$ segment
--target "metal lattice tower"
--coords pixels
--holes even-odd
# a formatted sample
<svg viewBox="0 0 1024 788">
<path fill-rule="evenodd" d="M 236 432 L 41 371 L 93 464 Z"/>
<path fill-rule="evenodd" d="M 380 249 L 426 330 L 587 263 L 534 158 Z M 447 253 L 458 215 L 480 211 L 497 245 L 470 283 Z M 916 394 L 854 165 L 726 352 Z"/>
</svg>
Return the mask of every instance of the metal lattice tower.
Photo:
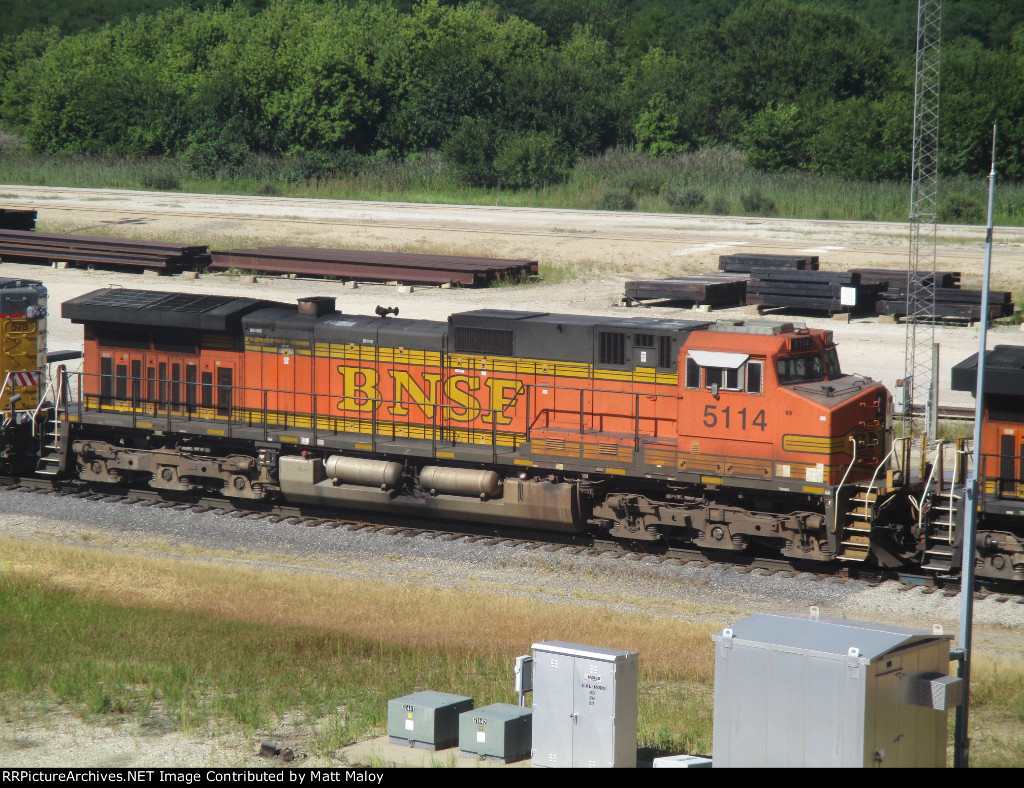
<svg viewBox="0 0 1024 788">
<path fill-rule="evenodd" d="M 935 332 L 935 289 L 938 174 L 938 142 L 940 59 L 941 0 L 918 0 L 918 13 L 910 222 L 910 245 L 907 292 L 907 324 L 905 362 L 905 384 L 904 396 L 908 405 L 919 400 L 918 392 L 923 393 L 932 386 L 932 350 Z M 908 436 L 913 428 L 911 419 L 904 418 L 903 435 Z"/>
</svg>

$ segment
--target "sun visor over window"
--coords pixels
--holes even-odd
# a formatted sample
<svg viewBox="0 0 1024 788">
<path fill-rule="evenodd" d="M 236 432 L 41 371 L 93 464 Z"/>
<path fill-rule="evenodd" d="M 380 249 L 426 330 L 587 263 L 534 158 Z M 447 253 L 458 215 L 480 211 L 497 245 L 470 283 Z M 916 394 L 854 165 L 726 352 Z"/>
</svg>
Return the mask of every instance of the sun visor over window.
<svg viewBox="0 0 1024 788">
<path fill-rule="evenodd" d="M 697 364 L 703 367 L 712 367 L 730 369 L 737 369 L 749 358 L 749 354 L 719 352 L 690 350 L 689 355 Z"/>
</svg>

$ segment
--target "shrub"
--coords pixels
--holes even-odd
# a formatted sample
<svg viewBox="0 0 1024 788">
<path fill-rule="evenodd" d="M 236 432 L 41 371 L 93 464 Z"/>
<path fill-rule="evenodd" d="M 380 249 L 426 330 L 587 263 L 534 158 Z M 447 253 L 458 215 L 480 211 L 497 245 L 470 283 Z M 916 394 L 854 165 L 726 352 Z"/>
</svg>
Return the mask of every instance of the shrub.
<svg viewBox="0 0 1024 788">
<path fill-rule="evenodd" d="M 986 212 L 984 205 L 980 200 L 961 192 L 952 192 L 941 198 L 938 211 L 940 221 L 970 224 L 978 224 L 985 218 Z"/>
<path fill-rule="evenodd" d="M 633 211 L 636 207 L 636 201 L 633 195 L 630 191 L 619 188 L 613 188 L 604 193 L 598 201 L 597 206 L 598 210 L 615 211 Z"/>
<path fill-rule="evenodd" d="M 732 205 L 730 200 L 725 195 L 713 195 L 708 202 L 708 212 L 713 215 L 727 215 L 731 214 Z"/>
<path fill-rule="evenodd" d="M 364 158 L 354 150 L 342 149 L 331 151 L 319 151 L 313 150 L 303 151 L 288 157 L 288 165 L 282 177 L 287 183 L 309 183 L 327 179 L 339 174 L 358 174 L 362 168 Z"/>
<path fill-rule="evenodd" d="M 743 193 L 740 198 L 741 204 L 745 212 L 751 215 L 757 215 L 766 216 L 771 214 L 776 211 L 776 206 L 773 200 L 765 195 L 757 189 L 752 191 Z"/>
<path fill-rule="evenodd" d="M 139 175 L 139 183 L 145 189 L 160 191 L 171 191 L 180 189 L 181 185 L 180 175 L 177 167 L 171 162 L 159 160 L 154 160 L 144 164 Z"/>
<path fill-rule="evenodd" d="M 670 209 L 678 213 L 694 213 L 703 209 L 708 202 L 705 193 L 698 188 L 686 187 L 678 183 L 673 182 L 665 185 L 661 191 L 661 196 Z"/>
<path fill-rule="evenodd" d="M 554 134 L 547 132 L 526 132 L 509 135 L 500 142 L 494 161 L 494 169 L 503 184 L 511 188 L 526 188 L 539 186 L 546 182 L 559 182 L 565 179 L 570 169 L 567 157 L 559 145 Z"/>
<path fill-rule="evenodd" d="M 243 144 L 218 137 L 209 138 L 204 135 L 198 135 L 186 147 L 181 158 L 197 177 L 203 178 L 228 177 L 247 163 L 251 157 L 251 151 Z"/>
<path fill-rule="evenodd" d="M 496 129 L 493 123 L 485 118 L 463 118 L 459 125 L 448 139 L 443 143 L 441 151 L 443 156 L 454 166 L 458 179 L 471 186 L 491 187 L 498 181 L 494 166 L 494 159 L 496 152 Z"/>
</svg>

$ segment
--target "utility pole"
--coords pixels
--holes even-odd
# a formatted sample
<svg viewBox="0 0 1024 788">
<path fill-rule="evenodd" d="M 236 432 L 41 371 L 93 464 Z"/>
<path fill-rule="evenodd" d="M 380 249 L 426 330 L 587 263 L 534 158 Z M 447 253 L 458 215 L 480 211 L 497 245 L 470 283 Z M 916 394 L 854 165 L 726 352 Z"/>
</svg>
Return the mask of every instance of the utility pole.
<svg viewBox="0 0 1024 788">
<path fill-rule="evenodd" d="M 910 219 L 910 250 L 908 267 L 904 396 L 907 412 L 903 420 L 903 438 L 913 438 L 913 421 L 909 414 L 910 406 L 923 394 L 926 414 L 926 430 L 933 439 L 937 407 L 937 387 L 933 383 L 932 357 L 935 332 L 935 293 L 938 174 L 938 138 L 940 63 L 941 0 L 918 0 L 918 14 Z"/>
</svg>

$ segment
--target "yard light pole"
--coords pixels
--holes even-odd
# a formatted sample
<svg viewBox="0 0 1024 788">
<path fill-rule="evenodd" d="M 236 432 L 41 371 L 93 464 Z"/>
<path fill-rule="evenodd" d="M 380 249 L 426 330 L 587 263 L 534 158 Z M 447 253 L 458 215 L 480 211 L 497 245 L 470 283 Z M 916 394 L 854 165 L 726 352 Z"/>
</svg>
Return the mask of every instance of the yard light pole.
<svg viewBox="0 0 1024 788">
<path fill-rule="evenodd" d="M 993 211 L 995 178 L 996 126 L 993 127 L 992 162 L 989 180 L 988 217 L 984 265 L 979 335 L 979 345 L 975 399 L 975 415 L 973 441 L 973 463 L 966 489 L 967 501 L 962 538 L 960 636 L 959 648 L 960 654 L 959 675 L 963 683 L 963 699 L 956 712 L 954 738 L 954 768 L 965 768 L 969 767 L 969 750 L 970 742 L 968 733 L 971 656 L 973 621 L 975 546 L 977 516 L 979 505 L 979 480 L 981 465 L 981 431 L 984 408 L 984 380 L 989 300 L 989 288 L 993 231 Z"/>
</svg>

